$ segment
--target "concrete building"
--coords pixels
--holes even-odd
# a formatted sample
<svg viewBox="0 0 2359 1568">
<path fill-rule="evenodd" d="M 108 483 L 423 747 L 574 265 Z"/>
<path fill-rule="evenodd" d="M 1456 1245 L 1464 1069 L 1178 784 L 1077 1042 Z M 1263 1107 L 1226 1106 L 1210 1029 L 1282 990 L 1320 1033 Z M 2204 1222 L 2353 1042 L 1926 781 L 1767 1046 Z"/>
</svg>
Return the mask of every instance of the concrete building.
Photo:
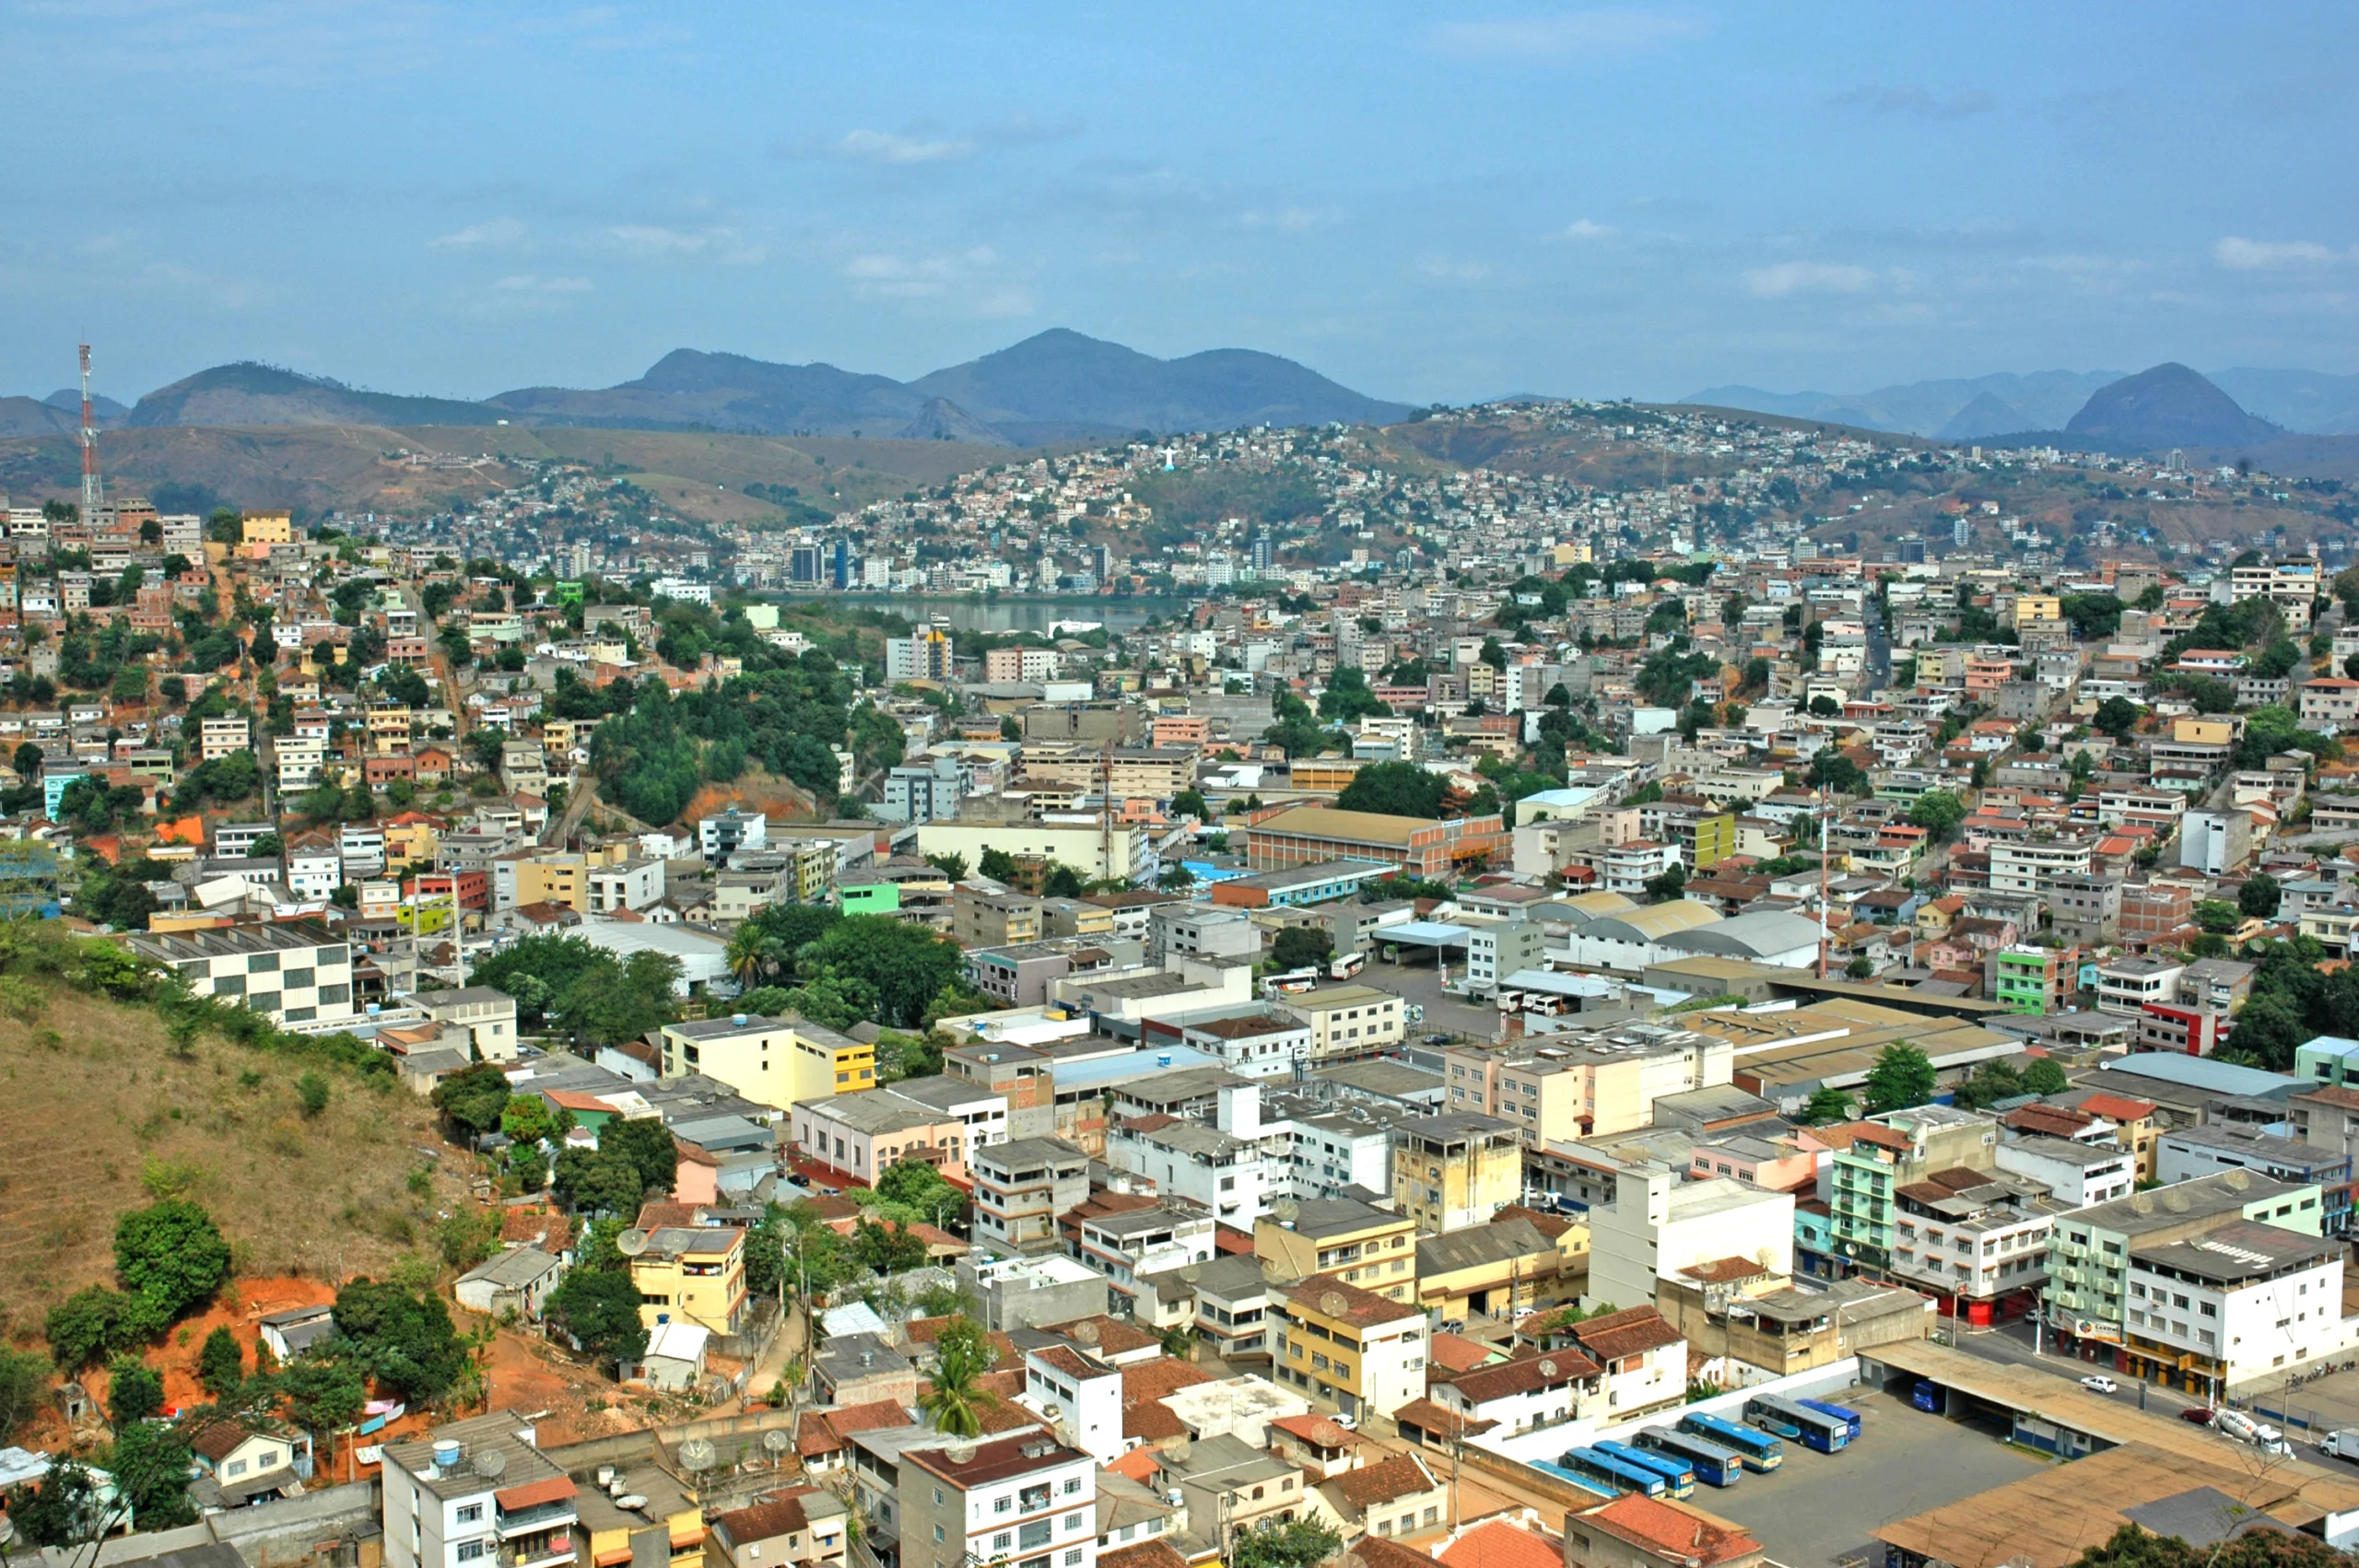
<svg viewBox="0 0 2359 1568">
<path fill-rule="evenodd" d="M 664 1078 L 699 1072 L 725 1083 L 746 1098 L 783 1112 L 799 1103 L 874 1087 L 874 1047 L 795 1018 L 737 1014 L 665 1025 L 661 1033 Z"/>
<path fill-rule="evenodd" d="M 515 1410 L 496 1411 L 434 1428 L 424 1437 L 386 1444 L 382 1471 L 382 1550 L 388 1568 L 478 1568 L 501 1558 L 537 1568 L 564 1568 L 575 1562 L 579 1490 L 564 1470 L 534 1446 L 532 1426 Z"/>
<path fill-rule="evenodd" d="M 1090 1191 L 1087 1153 L 1075 1145 L 1053 1137 L 1023 1137 L 974 1151 L 972 1164 L 975 1211 L 974 1241 L 994 1256 L 1038 1256 L 1058 1251 L 1062 1245 L 1057 1221 L 1086 1201 Z"/>
<path fill-rule="evenodd" d="M 1262 934 L 1244 908 L 1188 903 L 1156 906 L 1147 916 L 1145 957 L 1150 965 L 1160 966 L 1171 956 L 1258 956 L 1262 949 Z"/>
<path fill-rule="evenodd" d="M 1007 1562 L 1014 1568 L 1095 1568 L 1097 1462 L 1091 1455 L 1035 1433 L 929 1448 L 909 1448 L 900 1455 L 898 1561 L 902 1568 L 961 1568 L 961 1564 Z"/>
<path fill-rule="evenodd" d="M 1502 1120 L 1485 1116 L 1452 1112 L 1406 1119 L 1395 1127 L 1392 1195 L 1398 1211 L 1413 1220 L 1420 1231 L 1437 1234 L 1487 1223 L 1499 1208 L 1520 1200 L 1522 1190 L 1522 1142 L 1520 1130 Z"/>
<path fill-rule="evenodd" d="M 973 1295 L 981 1307 L 981 1323 L 987 1329 L 1003 1332 L 1105 1316 L 1109 1303 L 1109 1284 L 1104 1276 L 1060 1252 L 1033 1257 L 994 1258 L 975 1251 L 957 1259 L 955 1268 L 960 1286 Z"/>
<path fill-rule="evenodd" d="M 311 1032 L 318 1026 L 341 1024 L 354 1017 L 351 947 L 315 921 L 296 921 L 284 924 L 249 925 L 173 933 L 134 933 L 127 939 L 133 951 L 175 973 L 192 995 L 237 1003 L 269 1016 L 275 1024 Z"/>
<path fill-rule="evenodd" d="M 1394 865 L 1414 877 L 1449 877 L 1461 864 L 1480 860 L 1506 865 L 1512 845 L 1498 814 L 1438 821 L 1344 811 L 1314 805 L 1281 808 L 1244 828 L 1232 830 L 1232 842 L 1253 871 L 1275 871 L 1337 860 L 1357 860 Z"/>
<path fill-rule="evenodd" d="M 1873 1271 L 1889 1265 L 1895 1237 L 1896 1190 L 1938 1171 L 1960 1168 L 1992 1170 L 1999 1132 L 1994 1119 L 1942 1106 L 1926 1106 L 1848 1124 L 1849 1144 L 1834 1154 L 1830 1195 L 1831 1235 L 1837 1256 L 1858 1270 Z"/>
<path fill-rule="evenodd" d="M 1330 1277 L 1403 1304 L 1416 1301 L 1415 1223 L 1413 1219 L 1351 1198 L 1294 1200 L 1256 1220 L 1253 1226 L 1255 1258 L 1264 1276 L 1278 1283 L 1294 1283 L 1316 1276 Z"/>
<path fill-rule="evenodd" d="M 2048 1326 L 2066 1346 L 2086 1340 L 2126 1348 L 2129 1330 L 2129 1254 L 2135 1248 L 2190 1239 L 2230 1221 L 2250 1221 L 2313 1237 L 2319 1235 L 2323 1196 L 2314 1185 L 2298 1187 L 2241 1170 L 2230 1170 L 2058 1215 L 2052 1230 L 2043 1307 Z"/>
<path fill-rule="evenodd" d="M 1654 1305 L 1661 1282 L 1695 1265 L 1738 1259 L 1782 1281 L 1792 1274 L 1795 1199 L 1790 1193 L 1767 1191 L 1725 1177 L 1683 1182 L 1670 1169 L 1658 1165 L 1623 1174 L 1612 1202 L 1590 1210 L 1590 1272 L 1586 1296 L 1618 1305 Z"/>
<path fill-rule="evenodd" d="M 1319 1278 L 1273 1291 L 1268 1306 L 1273 1380 L 1307 1395 L 1316 1407 L 1349 1417 L 1385 1416 L 1425 1394 L 1427 1359 L 1427 1319 L 1420 1308 L 1339 1281 Z"/>
<path fill-rule="evenodd" d="M 2187 1393 L 2225 1393 L 2347 1347 L 2341 1318 L 2344 1258 L 2342 1244 L 2250 1222 L 2224 1223 L 2196 1236 L 2132 1247 L 2128 1264 L 2128 1351 L 2142 1375 L 2165 1369 Z"/>
<path fill-rule="evenodd" d="M 1310 1062 L 1317 1067 L 1381 1056 L 1405 1037 L 1405 1018 L 1401 997 L 1363 985 L 1343 985 L 1289 995 L 1276 1000 L 1276 1010 L 1301 1021 L 1310 1032 Z"/>
<path fill-rule="evenodd" d="M 2178 864 L 2212 876 L 2224 876 L 2244 865 L 2250 859 L 2252 834 L 2251 813 L 2238 807 L 2225 810 L 2190 810 L 2182 816 L 2179 828 L 2180 848 Z"/>
</svg>

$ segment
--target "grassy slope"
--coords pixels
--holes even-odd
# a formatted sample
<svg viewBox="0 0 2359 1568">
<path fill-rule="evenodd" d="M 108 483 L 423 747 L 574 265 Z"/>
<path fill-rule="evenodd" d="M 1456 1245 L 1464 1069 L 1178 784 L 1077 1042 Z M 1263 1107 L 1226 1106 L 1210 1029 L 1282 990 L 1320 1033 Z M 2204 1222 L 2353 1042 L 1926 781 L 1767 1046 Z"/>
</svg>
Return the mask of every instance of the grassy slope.
<svg viewBox="0 0 2359 1568">
<path fill-rule="evenodd" d="M 174 1059 L 152 1013 L 78 995 L 53 992 L 42 1016 L 29 1024 L 10 1017 L 0 1026 L 0 1254 L 13 1260 L 0 1274 L 0 1326 L 14 1338 L 34 1331 L 47 1306 L 86 1284 L 112 1283 L 111 1238 L 116 1216 L 150 1199 L 141 1179 L 149 1161 L 193 1170 L 186 1194 L 207 1206 L 232 1244 L 239 1274 L 302 1274 L 337 1280 L 384 1268 L 401 1251 L 430 1248 L 433 1220 L 462 1198 L 458 1177 L 438 1174 L 425 1195 L 409 1190 L 407 1176 L 426 1162 L 417 1150 L 440 1147 L 428 1106 L 397 1086 L 380 1091 L 334 1068 L 317 1068 L 334 1088 L 330 1106 L 314 1121 L 301 1118 L 292 1086 L 301 1063 L 206 1038 L 187 1062 Z"/>
</svg>

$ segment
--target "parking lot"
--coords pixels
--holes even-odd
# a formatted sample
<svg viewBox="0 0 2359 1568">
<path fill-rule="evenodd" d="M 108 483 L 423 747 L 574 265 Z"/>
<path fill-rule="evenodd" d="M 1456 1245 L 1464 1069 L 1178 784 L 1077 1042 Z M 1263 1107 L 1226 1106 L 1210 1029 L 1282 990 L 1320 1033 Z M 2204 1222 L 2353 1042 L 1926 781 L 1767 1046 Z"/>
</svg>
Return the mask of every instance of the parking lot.
<svg viewBox="0 0 2359 1568">
<path fill-rule="evenodd" d="M 1733 1488 L 1696 1487 L 1694 1505 L 1745 1527 L 1759 1539 L 1768 1558 L 1794 1568 L 1813 1568 L 1862 1556 L 1880 1562 L 1871 1537 L 1882 1526 L 2017 1480 L 2046 1462 L 1998 1442 L 1984 1432 L 1922 1412 L 1887 1395 L 1854 1389 L 1826 1397 L 1862 1415 L 1862 1436 L 1840 1453 L 1822 1456 L 1789 1440 L 1779 1469 L 1765 1474 L 1748 1474 Z"/>
</svg>

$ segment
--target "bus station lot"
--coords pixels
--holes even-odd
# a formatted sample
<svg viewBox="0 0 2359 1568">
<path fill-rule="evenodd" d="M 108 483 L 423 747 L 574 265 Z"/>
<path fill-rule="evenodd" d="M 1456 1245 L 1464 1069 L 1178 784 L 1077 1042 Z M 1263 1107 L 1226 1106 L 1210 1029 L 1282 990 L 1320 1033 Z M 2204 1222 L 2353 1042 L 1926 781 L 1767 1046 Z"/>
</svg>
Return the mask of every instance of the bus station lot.
<svg viewBox="0 0 2359 1568">
<path fill-rule="evenodd" d="M 1862 1435 L 1840 1453 L 1821 1456 L 1792 1441 L 1784 1442 L 1781 1466 L 1768 1474 L 1747 1473 L 1738 1486 L 1723 1489 L 1697 1485 L 1692 1504 L 1745 1527 L 1760 1541 L 1768 1558 L 1791 1568 L 1813 1568 L 1852 1560 L 1882 1561 L 1872 1537 L 1879 1527 L 2020 1479 L 2048 1462 L 1997 1441 L 1987 1430 L 1917 1410 L 1903 1399 L 1856 1388 L 1822 1396 L 1861 1415 Z"/>
</svg>

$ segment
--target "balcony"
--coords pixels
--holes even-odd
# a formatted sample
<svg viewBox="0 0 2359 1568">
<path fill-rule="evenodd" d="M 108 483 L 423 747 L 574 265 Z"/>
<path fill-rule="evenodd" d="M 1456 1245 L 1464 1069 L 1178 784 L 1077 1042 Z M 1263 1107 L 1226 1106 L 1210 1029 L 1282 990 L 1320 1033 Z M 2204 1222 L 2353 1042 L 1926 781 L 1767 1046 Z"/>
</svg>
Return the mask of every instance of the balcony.
<svg viewBox="0 0 2359 1568">
<path fill-rule="evenodd" d="M 513 1511 L 500 1510 L 497 1516 L 497 1531 L 503 1540 L 556 1529 L 570 1530 L 577 1521 L 576 1504 L 569 1498 L 532 1505 Z"/>
</svg>

